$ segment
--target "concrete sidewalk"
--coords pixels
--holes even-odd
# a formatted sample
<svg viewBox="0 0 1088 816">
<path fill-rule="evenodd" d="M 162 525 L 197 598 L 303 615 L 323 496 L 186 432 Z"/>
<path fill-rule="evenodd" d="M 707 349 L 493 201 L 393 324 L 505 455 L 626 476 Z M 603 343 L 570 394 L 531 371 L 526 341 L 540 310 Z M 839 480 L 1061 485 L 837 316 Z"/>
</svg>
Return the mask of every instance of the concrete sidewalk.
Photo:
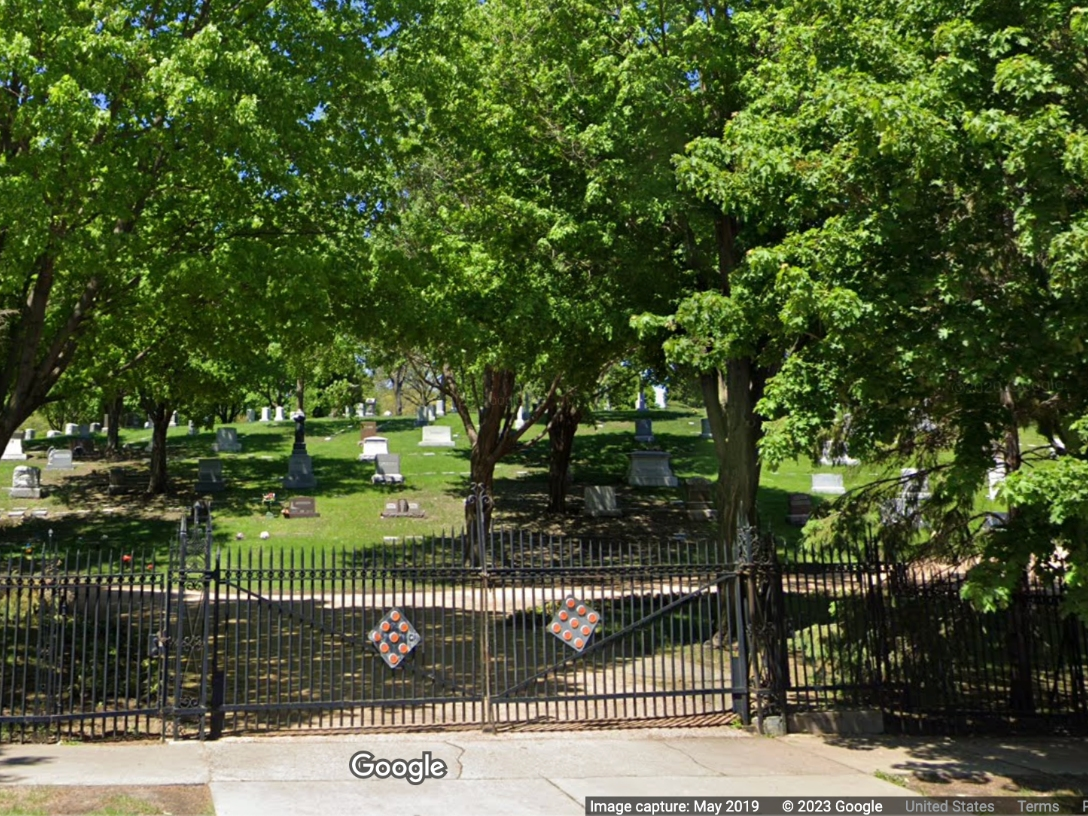
<svg viewBox="0 0 1088 816">
<path fill-rule="evenodd" d="M 1078 774 L 1088 769 L 1088 748 L 1083 740 L 1043 741 L 897 740 L 890 738 L 757 737 L 728 728 L 656 729 L 591 732 L 482 734 L 476 731 L 438 734 L 239 738 L 208 742 L 4 746 L 0 751 L 0 785 L 123 785 L 208 784 L 218 816 L 278 816 L 284 814 L 331 816 L 344 813 L 457 816 L 461 814 L 582 814 L 587 795 L 664 796 L 782 795 L 903 796 L 909 791 L 875 776 L 877 771 L 899 773 L 915 764 L 955 762 L 980 769 L 1043 763 L 1052 772 L 1058 757 Z M 447 776 L 413 785 L 402 779 L 357 779 L 348 771 L 352 754 L 366 750 L 378 758 L 412 760 L 428 753 L 448 766 Z"/>
</svg>

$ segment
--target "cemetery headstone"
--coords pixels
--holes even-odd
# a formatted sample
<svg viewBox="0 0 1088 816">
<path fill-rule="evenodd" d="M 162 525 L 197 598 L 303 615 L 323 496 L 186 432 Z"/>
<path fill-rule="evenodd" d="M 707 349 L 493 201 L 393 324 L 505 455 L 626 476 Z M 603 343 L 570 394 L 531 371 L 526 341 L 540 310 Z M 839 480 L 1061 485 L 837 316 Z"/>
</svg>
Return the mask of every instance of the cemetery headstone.
<svg viewBox="0 0 1088 816">
<path fill-rule="evenodd" d="M 38 499 L 42 498 L 41 477 L 41 472 L 39 468 L 30 466 L 17 466 L 14 470 L 12 480 L 12 486 L 10 490 L 11 499 L 20 499 L 25 498 Z"/>
<path fill-rule="evenodd" d="M 419 504 L 415 502 L 410 502 L 405 499 L 400 499 L 394 502 L 387 502 L 381 516 L 383 518 L 425 518 L 425 513 L 421 509 Z"/>
<path fill-rule="evenodd" d="M 385 437 L 375 436 L 370 436 L 363 441 L 363 450 L 359 457 L 359 461 L 374 461 L 378 455 L 389 453 L 388 445 L 388 441 Z"/>
<path fill-rule="evenodd" d="M 445 416 L 446 412 L 445 399 L 438 399 L 435 405 L 435 411 L 436 417 L 440 418 Z"/>
<path fill-rule="evenodd" d="M 68 450 L 54 448 L 50 448 L 47 454 L 47 461 L 46 470 L 73 470 L 75 466 L 73 460 L 72 451 Z"/>
<path fill-rule="evenodd" d="M 452 438 L 452 432 L 450 427 L 446 426 L 426 426 L 422 428 L 422 439 L 417 445 L 421 447 L 455 447 L 455 443 Z"/>
<path fill-rule="evenodd" d="M 378 435 L 377 423 L 373 422 L 364 422 L 360 428 L 359 444 L 362 445 L 366 439 Z"/>
<path fill-rule="evenodd" d="M 364 409 L 365 416 L 370 417 L 376 416 L 376 398 L 369 398 L 365 400 L 365 411 Z"/>
<path fill-rule="evenodd" d="M 644 411 L 648 410 L 645 394 L 641 389 L 637 396 L 635 405 L 635 409 L 639 411 Z"/>
<path fill-rule="evenodd" d="M 426 414 L 428 422 L 434 422 L 437 417 L 436 412 L 433 406 L 429 405 L 426 408 Z"/>
<path fill-rule="evenodd" d="M 791 493 L 788 497 L 788 503 L 787 522 L 792 525 L 797 526 L 804 526 L 811 516 L 812 510 L 812 499 L 808 494 L 798 493 Z"/>
<path fill-rule="evenodd" d="M 73 436 L 78 436 L 80 427 L 78 424 L 72 423 L 66 423 L 64 427 L 64 435 Z"/>
<path fill-rule="evenodd" d="M 102 433 L 103 427 L 101 423 L 94 422 L 90 424 L 89 429 L 91 434 L 98 434 Z"/>
<path fill-rule="evenodd" d="M 46 436 L 47 440 L 48 439 L 56 438 L 65 435 L 60 431 L 51 429 L 47 431 Z"/>
<path fill-rule="evenodd" d="M 176 411 L 172 412 L 169 424 L 172 427 L 177 427 L 178 423 L 178 415 Z"/>
<path fill-rule="evenodd" d="M 358 403 L 355 407 L 355 412 L 356 418 L 360 419 L 365 418 L 366 414 L 365 407 L 365 403 Z"/>
<path fill-rule="evenodd" d="M 290 498 L 288 502 L 288 515 L 292 518 L 310 518 L 319 517 L 320 514 L 316 512 L 316 503 L 315 498 L 304 496 L 296 496 Z"/>
<path fill-rule="evenodd" d="M 376 471 L 372 478 L 372 483 L 377 484 L 403 484 L 404 478 L 400 471 L 400 456 L 396 454 L 378 454 L 375 459 L 375 467 Z"/>
<path fill-rule="evenodd" d="M 5 461 L 24 461 L 30 457 L 23 452 L 23 440 L 20 436 L 14 435 L 8 441 L 4 452 L 1 458 Z"/>
<path fill-rule="evenodd" d="M 689 517 L 693 520 L 709 520 L 716 517 L 716 509 L 714 505 L 713 487 L 710 481 L 704 478 L 694 477 L 685 480 L 685 506 Z"/>
<path fill-rule="evenodd" d="M 420 406 L 417 410 L 417 415 L 415 423 L 415 427 L 421 427 L 429 424 L 426 408 Z"/>
<path fill-rule="evenodd" d="M 108 490 L 108 495 L 117 495 L 126 493 L 131 489 L 133 482 L 133 475 L 129 469 L 121 467 L 110 467 L 108 474 L 109 481 Z"/>
<path fill-rule="evenodd" d="M 256 422 L 257 413 L 254 409 L 251 408 L 246 410 L 246 421 L 250 423 Z"/>
<path fill-rule="evenodd" d="M 190 437 L 191 436 L 197 435 L 197 430 L 194 421 L 190 420 L 189 419 L 187 433 Z"/>
<path fill-rule="evenodd" d="M 29 428 L 24 430 L 24 440 L 30 441 L 36 439 L 36 429 Z"/>
<path fill-rule="evenodd" d="M 860 464 L 860 460 L 850 457 L 847 443 L 842 443 L 842 452 L 840 455 L 832 456 L 832 445 L 830 441 L 824 444 L 820 461 L 821 466 L 856 466 Z"/>
<path fill-rule="evenodd" d="M 238 438 L 236 429 L 232 427 L 221 427 L 217 429 L 216 442 L 213 448 L 220 453 L 234 453 L 241 452 L 242 446 Z"/>
<path fill-rule="evenodd" d="M 676 487 L 679 483 L 677 477 L 671 472 L 670 461 L 671 454 L 664 451 L 636 451 L 627 454 L 630 458 L 627 474 L 627 483 L 632 486 L 645 486 Z"/>
<path fill-rule="evenodd" d="M 198 474 L 195 489 L 197 493 L 213 493 L 220 492 L 225 489 L 222 467 L 222 460 L 210 458 L 198 460 Z"/>
<path fill-rule="evenodd" d="M 702 439 L 712 439 L 712 432 L 709 418 L 702 418 L 701 423 L 701 433 L 700 435 Z"/>
<path fill-rule="evenodd" d="M 313 472 L 312 458 L 307 452 L 305 441 L 305 423 L 306 417 L 303 411 L 299 411 L 291 417 L 295 423 L 295 433 L 293 449 L 289 459 L 288 475 L 284 480 L 284 488 L 299 490 L 316 488 L 317 482 Z"/>
<path fill-rule="evenodd" d="M 261 422 L 271 422 L 271 411 L 270 407 L 261 407 Z"/>
<path fill-rule="evenodd" d="M 583 514 L 590 517 L 618 517 L 622 514 L 617 502 L 614 487 L 610 486 L 587 486 L 585 489 Z"/>
<path fill-rule="evenodd" d="M 78 426 L 78 435 L 82 438 L 89 438 L 91 434 L 90 424 L 82 424 Z"/>
<path fill-rule="evenodd" d="M 811 488 L 810 492 L 815 494 L 836 495 L 841 495 L 846 492 L 841 474 L 828 474 L 814 473 L 811 478 Z"/>
<path fill-rule="evenodd" d="M 275 421 L 280 422 L 285 421 L 285 415 L 283 406 L 275 406 Z"/>
<path fill-rule="evenodd" d="M 995 462 L 994 468 L 990 469 L 987 474 L 988 482 L 988 497 L 990 501 L 996 501 L 999 490 L 1006 478 L 1007 472 L 1007 468 L 1004 462 Z"/>
<path fill-rule="evenodd" d="M 667 408 L 667 389 L 663 386 L 653 386 L 655 402 L 655 407 L 662 409 Z"/>
<path fill-rule="evenodd" d="M 635 441 L 643 443 L 650 443 L 654 441 L 654 437 L 652 429 L 652 419 L 637 419 L 635 425 Z"/>
</svg>

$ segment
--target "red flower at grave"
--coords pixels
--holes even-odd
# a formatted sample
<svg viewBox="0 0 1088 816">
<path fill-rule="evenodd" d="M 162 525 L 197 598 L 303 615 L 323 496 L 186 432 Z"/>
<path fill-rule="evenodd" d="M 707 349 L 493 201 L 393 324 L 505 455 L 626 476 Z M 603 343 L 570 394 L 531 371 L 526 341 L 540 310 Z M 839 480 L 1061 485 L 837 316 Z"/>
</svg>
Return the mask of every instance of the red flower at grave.
<svg viewBox="0 0 1088 816">
<path fill-rule="evenodd" d="M 146 569 L 149 570 L 154 570 L 155 566 L 153 563 L 149 563 L 151 564 L 147 564 Z"/>
<path fill-rule="evenodd" d="M 274 502 L 276 498 L 276 494 L 274 492 L 270 492 L 263 495 L 263 502 L 270 502 L 268 503 Z"/>
<path fill-rule="evenodd" d="M 121 561 L 126 564 L 130 563 L 132 560 L 132 556 L 128 554 L 124 554 L 126 555 L 122 555 Z"/>
</svg>

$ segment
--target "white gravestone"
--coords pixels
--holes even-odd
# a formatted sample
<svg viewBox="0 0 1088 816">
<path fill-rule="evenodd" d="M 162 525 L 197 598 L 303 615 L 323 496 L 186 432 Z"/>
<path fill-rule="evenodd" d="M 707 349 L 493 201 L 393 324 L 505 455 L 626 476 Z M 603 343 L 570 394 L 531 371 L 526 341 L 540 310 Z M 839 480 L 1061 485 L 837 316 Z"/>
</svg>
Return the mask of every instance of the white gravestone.
<svg viewBox="0 0 1088 816">
<path fill-rule="evenodd" d="M 42 497 L 40 477 L 41 472 L 39 468 L 30 466 L 17 466 L 14 470 L 10 494 L 13 499 L 27 498 L 38 499 Z"/>
<path fill-rule="evenodd" d="M 370 436 L 362 441 L 363 450 L 357 459 L 360 461 L 374 461 L 378 455 L 389 455 L 388 442 L 386 438 L 378 436 Z"/>
<path fill-rule="evenodd" d="M 667 389 L 663 386 L 653 386 L 655 402 L 656 407 L 662 409 L 667 408 Z"/>
<path fill-rule="evenodd" d="M 285 415 L 283 406 L 275 406 L 275 421 L 280 422 L 285 421 Z"/>
<path fill-rule="evenodd" d="M 417 444 L 421 447 L 456 447 L 452 438 L 451 428 L 447 426 L 426 426 L 422 428 L 422 441 Z"/>
<path fill-rule="evenodd" d="M 644 411 L 648 410 L 647 405 L 645 394 L 640 390 L 637 396 L 635 405 L 635 409 L 639 411 Z"/>
<path fill-rule="evenodd" d="M 13 436 L 7 443 L 5 450 L 1 458 L 5 461 L 24 461 L 30 457 L 23 452 L 23 439 L 17 436 Z"/>
<path fill-rule="evenodd" d="M 638 419 L 635 424 L 635 441 L 642 443 L 650 443 L 654 441 L 654 436 L 652 430 L 652 420 L 648 419 Z"/>
<path fill-rule="evenodd" d="M 34 440 L 36 437 L 36 429 L 29 428 L 24 431 L 24 439 L 29 441 L 30 440 Z"/>
<path fill-rule="evenodd" d="M 427 406 L 427 418 L 429 422 L 434 422 L 437 418 L 436 409 L 432 406 Z"/>
<path fill-rule="evenodd" d="M 672 473 L 669 460 L 671 456 L 667 451 L 636 451 L 628 454 L 630 461 L 627 473 L 627 483 L 632 486 L 647 486 L 676 487 L 679 483 L 677 477 Z"/>
<path fill-rule="evenodd" d="M 177 427 L 178 423 L 178 416 L 175 410 L 171 415 L 170 421 L 169 423 L 170 427 Z"/>
<path fill-rule="evenodd" d="M 856 466 L 860 464 L 860 460 L 850 457 L 847 445 L 844 443 L 842 447 L 842 455 L 832 457 L 831 452 L 831 442 L 826 442 L 823 447 L 821 457 L 819 461 L 822 466 Z"/>
<path fill-rule="evenodd" d="M 242 446 L 238 439 L 236 429 L 232 427 L 222 427 L 217 429 L 217 440 L 213 448 L 220 453 L 234 453 L 241 452 Z"/>
<path fill-rule="evenodd" d="M 80 431 L 80 425 L 73 423 L 66 423 L 64 427 L 64 435 L 71 436 L 78 436 Z"/>
<path fill-rule="evenodd" d="M 48 452 L 46 470 L 71 470 L 75 467 L 73 461 L 72 452 L 68 450 L 52 448 Z"/>
<path fill-rule="evenodd" d="M 843 476 L 840 474 L 818 474 L 812 474 L 811 490 L 809 491 L 814 494 L 835 495 L 843 495 L 846 491 L 843 482 Z"/>
<path fill-rule="evenodd" d="M 56 430 L 48 430 L 46 434 L 46 438 L 49 439 L 56 438 L 64 435 L 63 432 Z"/>
<path fill-rule="evenodd" d="M 261 422 L 271 422 L 271 411 L 270 407 L 261 407 Z"/>
<path fill-rule="evenodd" d="M 197 435 L 197 430 L 194 421 L 189 420 L 188 424 L 188 428 L 187 432 L 189 436 Z"/>
<path fill-rule="evenodd" d="M 435 411 L 436 417 L 440 418 L 445 416 L 446 412 L 445 400 L 439 399 L 435 405 Z"/>
<path fill-rule="evenodd" d="M 587 486 L 585 492 L 584 515 L 592 517 L 618 517 L 622 515 L 618 506 L 614 488 L 610 486 Z"/>
<path fill-rule="evenodd" d="M 198 463 L 198 474 L 195 489 L 197 493 L 216 493 L 225 490 L 225 485 L 222 468 L 222 461 L 218 459 L 200 459 Z"/>
<path fill-rule="evenodd" d="M 102 433 L 103 427 L 102 423 L 90 423 L 89 429 L 91 434 L 98 434 Z"/>
</svg>

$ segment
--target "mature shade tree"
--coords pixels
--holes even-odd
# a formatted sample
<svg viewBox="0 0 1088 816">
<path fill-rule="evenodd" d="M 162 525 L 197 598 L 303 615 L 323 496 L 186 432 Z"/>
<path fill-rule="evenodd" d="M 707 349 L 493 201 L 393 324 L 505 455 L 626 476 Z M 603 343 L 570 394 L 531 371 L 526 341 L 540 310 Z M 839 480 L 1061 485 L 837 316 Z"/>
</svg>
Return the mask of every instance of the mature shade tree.
<svg viewBox="0 0 1088 816">
<path fill-rule="evenodd" d="M 282 277 L 256 291 L 243 280 L 261 259 L 246 252 L 264 240 L 320 243 L 320 236 L 355 229 L 361 213 L 371 213 L 369 170 L 381 141 L 383 101 L 373 74 L 373 52 L 397 32 L 372 6 L 333 0 L 311 3 L 197 1 L 45 3 L 15 0 L 0 7 L 0 247 L 0 440 L 5 440 L 46 399 L 66 369 L 85 352 L 86 331 L 104 315 L 124 320 L 132 303 L 186 257 L 202 257 L 230 246 L 236 250 L 232 264 L 215 267 L 215 274 L 241 275 L 234 296 L 248 299 L 294 293 L 297 269 L 279 268 Z"/>
<path fill-rule="evenodd" d="M 1084 489 L 1088 387 L 1084 338 L 1088 327 L 1088 99 L 1084 58 L 1088 18 L 1074 3 L 919 4 L 889 1 L 874 3 L 797 2 L 771 16 L 761 41 L 767 56 L 744 83 L 749 102 L 716 137 L 697 141 L 678 168 L 685 186 L 761 230 L 737 269 L 738 287 L 731 296 L 690 311 L 685 326 L 701 326 L 709 344 L 740 350 L 755 335 L 750 326 L 776 339 L 783 353 L 758 409 L 772 422 L 762 450 L 773 461 L 814 450 L 846 415 L 851 452 L 930 471 L 936 496 L 928 505 L 928 547 L 969 557 L 975 564 L 969 594 L 986 607 L 1013 602 L 1010 650 L 1025 657 L 1029 631 L 1017 602 L 1030 571 L 1064 573 L 1070 609 L 1088 616 L 1088 496 Z M 1005 491 L 1010 520 L 1003 529 L 981 532 L 974 501 L 995 456 L 1011 473 Z M 1013 683 L 1017 706 L 1031 708 L 1029 674 L 1021 660 Z M 1046 441 L 1041 449 L 1023 449 L 1021 430 L 1032 429 Z"/>
</svg>

